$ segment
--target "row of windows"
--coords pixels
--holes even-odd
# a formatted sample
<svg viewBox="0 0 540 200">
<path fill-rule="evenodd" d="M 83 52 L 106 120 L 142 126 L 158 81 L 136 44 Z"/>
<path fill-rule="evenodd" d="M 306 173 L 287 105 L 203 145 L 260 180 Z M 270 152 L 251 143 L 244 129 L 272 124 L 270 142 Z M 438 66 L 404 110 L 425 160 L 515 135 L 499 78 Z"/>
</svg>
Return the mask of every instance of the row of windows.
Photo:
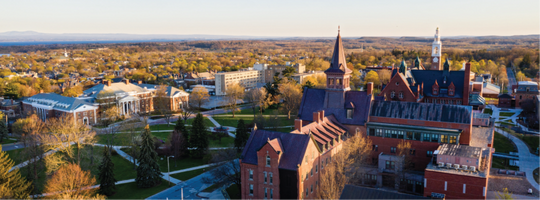
<svg viewBox="0 0 540 200">
<path fill-rule="evenodd" d="M 305 191 L 305 196 L 302 197 L 303 200 L 305 198 L 303 197 L 307 197 L 310 195 L 308 194 L 313 193 L 314 189 L 314 185 L 313 184 L 310 186 L 310 190 L 309 190 L 308 189 L 306 186 Z M 315 186 L 316 188 L 318 184 L 318 181 L 316 181 Z M 311 192 L 309 193 L 309 191 Z"/>
<path fill-rule="evenodd" d="M 273 183 L 273 173 L 269 172 L 271 173 L 264 172 L 264 184 L 267 184 L 268 177 L 269 175 L 269 184 L 272 185 Z"/>
<path fill-rule="evenodd" d="M 399 99 L 403 99 L 404 97 L 403 92 L 400 92 L 398 97 Z M 396 97 L 395 96 L 395 92 L 393 91 L 391 91 L 390 96 L 392 98 Z M 396 83 L 397 85 L 397 82 Z"/>
<path fill-rule="evenodd" d="M 428 133 L 424 133 L 408 131 L 404 131 L 388 129 L 376 129 L 370 128 L 368 132 L 370 136 L 374 136 L 390 138 L 413 140 L 428 142 L 448 143 L 453 144 L 457 144 L 457 136 L 453 135 L 439 134 Z"/>
<path fill-rule="evenodd" d="M 447 104 L 456 105 L 460 105 L 462 104 L 461 102 L 463 101 L 459 100 L 455 100 L 454 102 L 454 100 L 438 99 L 425 99 L 425 102 L 428 103 L 432 103 Z"/>
</svg>

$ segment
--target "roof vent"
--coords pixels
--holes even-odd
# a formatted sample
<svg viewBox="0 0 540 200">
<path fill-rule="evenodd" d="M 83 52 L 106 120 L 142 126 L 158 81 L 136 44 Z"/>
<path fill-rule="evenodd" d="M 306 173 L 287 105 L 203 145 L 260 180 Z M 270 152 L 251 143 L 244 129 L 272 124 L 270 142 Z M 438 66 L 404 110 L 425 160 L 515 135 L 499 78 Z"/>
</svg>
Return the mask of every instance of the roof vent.
<svg viewBox="0 0 540 200">
<path fill-rule="evenodd" d="M 440 168 L 444 167 L 444 162 L 439 162 L 438 165 L 439 169 Z"/>
<path fill-rule="evenodd" d="M 468 170 L 468 166 L 467 165 L 463 165 L 461 166 L 463 170 Z"/>
<path fill-rule="evenodd" d="M 475 166 L 471 166 L 470 169 L 470 171 L 474 171 L 472 172 L 476 171 L 476 167 Z"/>
<path fill-rule="evenodd" d="M 459 168 L 460 170 L 460 165 L 458 164 L 454 164 L 454 169 L 458 170 Z"/>
<path fill-rule="evenodd" d="M 452 163 L 446 163 L 446 167 L 448 168 L 452 168 Z"/>
</svg>

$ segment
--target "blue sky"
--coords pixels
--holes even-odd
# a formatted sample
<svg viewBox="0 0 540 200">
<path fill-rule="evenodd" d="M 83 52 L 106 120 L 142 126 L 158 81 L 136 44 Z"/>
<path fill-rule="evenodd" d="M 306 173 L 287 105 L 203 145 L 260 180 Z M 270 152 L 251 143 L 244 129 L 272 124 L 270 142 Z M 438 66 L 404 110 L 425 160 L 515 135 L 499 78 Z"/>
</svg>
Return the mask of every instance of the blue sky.
<svg viewBox="0 0 540 200">
<path fill-rule="evenodd" d="M 200 0 L 192 1 L 147 0 L 106 0 L 76 1 L 58 0 L 14 1 L 0 0 L 0 32 L 13 31 L 33 31 L 49 33 L 121 33 L 144 34 L 196 34 L 262 36 L 303 36 L 310 37 L 325 36 L 335 36 L 339 24 L 344 37 L 361 36 L 431 36 L 438 25 L 441 29 L 441 35 L 446 36 L 471 35 L 520 35 L 540 33 L 540 0 L 455 0 L 439 1 L 401 0 L 341 1 L 337 0 L 285 1 L 278 0 L 266 1 L 240 1 L 226 0 L 206 1 Z"/>
</svg>

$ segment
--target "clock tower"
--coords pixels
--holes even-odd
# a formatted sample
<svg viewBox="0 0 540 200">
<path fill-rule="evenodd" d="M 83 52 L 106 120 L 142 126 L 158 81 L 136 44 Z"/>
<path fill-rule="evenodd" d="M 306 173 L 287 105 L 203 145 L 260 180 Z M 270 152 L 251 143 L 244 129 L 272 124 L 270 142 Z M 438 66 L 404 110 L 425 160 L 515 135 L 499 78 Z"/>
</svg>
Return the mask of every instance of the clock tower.
<svg viewBox="0 0 540 200">
<path fill-rule="evenodd" d="M 441 50 L 442 44 L 440 40 L 439 28 L 437 27 L 432 46 L 432 51 L 431 70 L 442 70 L 441 67 Z"/>
</svg>

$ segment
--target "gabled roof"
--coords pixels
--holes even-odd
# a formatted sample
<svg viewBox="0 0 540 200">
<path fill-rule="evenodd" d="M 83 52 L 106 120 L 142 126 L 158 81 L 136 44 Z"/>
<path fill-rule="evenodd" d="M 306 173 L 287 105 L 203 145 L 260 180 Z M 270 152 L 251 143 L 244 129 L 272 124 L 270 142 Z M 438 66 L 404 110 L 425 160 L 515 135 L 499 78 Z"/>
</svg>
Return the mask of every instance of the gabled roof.
<svg viewBox="0 0 540 200">
<path fill-rule="evenodd" d="M 167 94 L 167 96 L 174 96 L 178 94 L 179 94 L 182 96 L 189 96 L 189 93 L 186 92 L 175 87 L 171 86 L 167 86 L 166 92 Z M 150 90 L 157 90 L 159 87 L 159 85 L 151 84 L 134 84 L 137 85 L 140 87 Z"/>
<path fill-rule="evenodd" d="M 293 170 L 297 170 L 299 164 L 301 164 L 303 158 L 308 144 L 310 140 L 310 135 L 298 134 L 284 133 L 280 132 L 263 130 L 255 130 L 250 136 L 242 153 L 241 158 L 241 162 L 249 164 L 258 165 L 257 155 L 257 151 L 262 147 L 271 141 L 278 138 L 281 143 L 281 146 L 283 154 L 280 159 L 278 168 L 282 169 Z"/>
<path fill-rule="evenodd" d="M 302 132 L 295 130 L 290 133 L 293 134 L 306 134 L 304 135 L 312 134 L 315 141 L 319 147 L 319 149 L 324 150 L 323 146 L 339 136 L 344 134 L 347 132 L 347 128 L 343 125 L 337 121 L 333 114 L 328 116 L 323 118 L 323 119 L 320 123 L 314 122 L 308 124 L 302 127 Z"/>
<path fill-rule="evenodd" d="M 463 123 L 468 124 L 471 122 L 472 114 L 472 106 L 454 105 L 410 102 L 388 101 L 373 101 L 372 108 L 370 114 L 371 117 L 381 117 L 402 119 L 406 119 L 428 121 L 448 122 L 453 123 Z"/>
<path fill-rule="evenodd" d="M 24 100 L 23 102 L 26 103 L 30 104 L 35 103 L 47 106 L 51 106 L 55 109 L 65 110 L 70 111 L 72 111 L 84 106 L 90 106 L 94 107 L 91 102 L 88 101 L 88 99 L 80 99 L 71 97 L 67 97 L 59 95 L 55 93 L 41 93 L 33 96 Z"/>
<path fill-rule="evenodd" d="M 339 33 L 338 34 L 335 45 L 332 58 L 330 63 L 330 67 L 324 72 L 339 73 L 352 73 L 352 69 L 351 71 L 347 66 L 345 54 L 342 43 L 342 39 Z"/>
<path fill-rule="evenodd" d="M 283 153 L 283 148 L 281 142 L 282 141 L 278 138 L 274 138 L 274 139 L 268 141 L 268 144 L 279 154 Z"/>
<path fill-rule="evenodd" d="M 345 104 L 340 108 L 324 108 L 324 104 L 326 92 L 326 90 L 322 89 L 306 88 L 303 95 L 302 100 L 299 111 L 299 118 L 306 121 L 313 121 L 313 112 L 316 112 L 320 110 L 324 110 L 326 116 L 333 114 L 337 121 L 343 124 L 358 125 L 364 125 L 367 121 L 370 108 L 372 95 L 368 95 L 366 91 L 345 91 Z M 353 117 L 352 119 L 347 119 L 346 112 L 346 104 L 350 104 L 352 102 L 354 104 Z"/>
<path fill-rule="evenodd" d="M 111 87 L 105 84 L 99 84 L 91 88 L 86 90 L 83 92 L 84 96 L 88 97 L 92 97 L 96 98 L 99 93 L 103 91 L 110 91 L 114 93 L 115 94 L 133 92 L 141 93 L 148 92 L 148 90 L 140 87 L 137 85 L 131 83 L 127 84 L 123 82 L 120 82 L 116 83 L 111 83 Z"/>
<path fill-rule="evenodd" d="M 458 98 L 463 98 L 464 78 L 464 71 L 449 71 L 447 76 L 443 75 L 444 70 L 411 70 L 411 73 L 416 83 L 424 83 L 424 88 L 423 92 L 425 96 L 432 97 L 437 97 Z M 446 94 L 433 95 L 431 87 L 435 84 L 436 80 L 440 88 L 447 88 L 453 82 L 455 86 L 455 96 L 450 96 Z M 446 76 L 446 83 L 444 81 Z"/>
</svg>

